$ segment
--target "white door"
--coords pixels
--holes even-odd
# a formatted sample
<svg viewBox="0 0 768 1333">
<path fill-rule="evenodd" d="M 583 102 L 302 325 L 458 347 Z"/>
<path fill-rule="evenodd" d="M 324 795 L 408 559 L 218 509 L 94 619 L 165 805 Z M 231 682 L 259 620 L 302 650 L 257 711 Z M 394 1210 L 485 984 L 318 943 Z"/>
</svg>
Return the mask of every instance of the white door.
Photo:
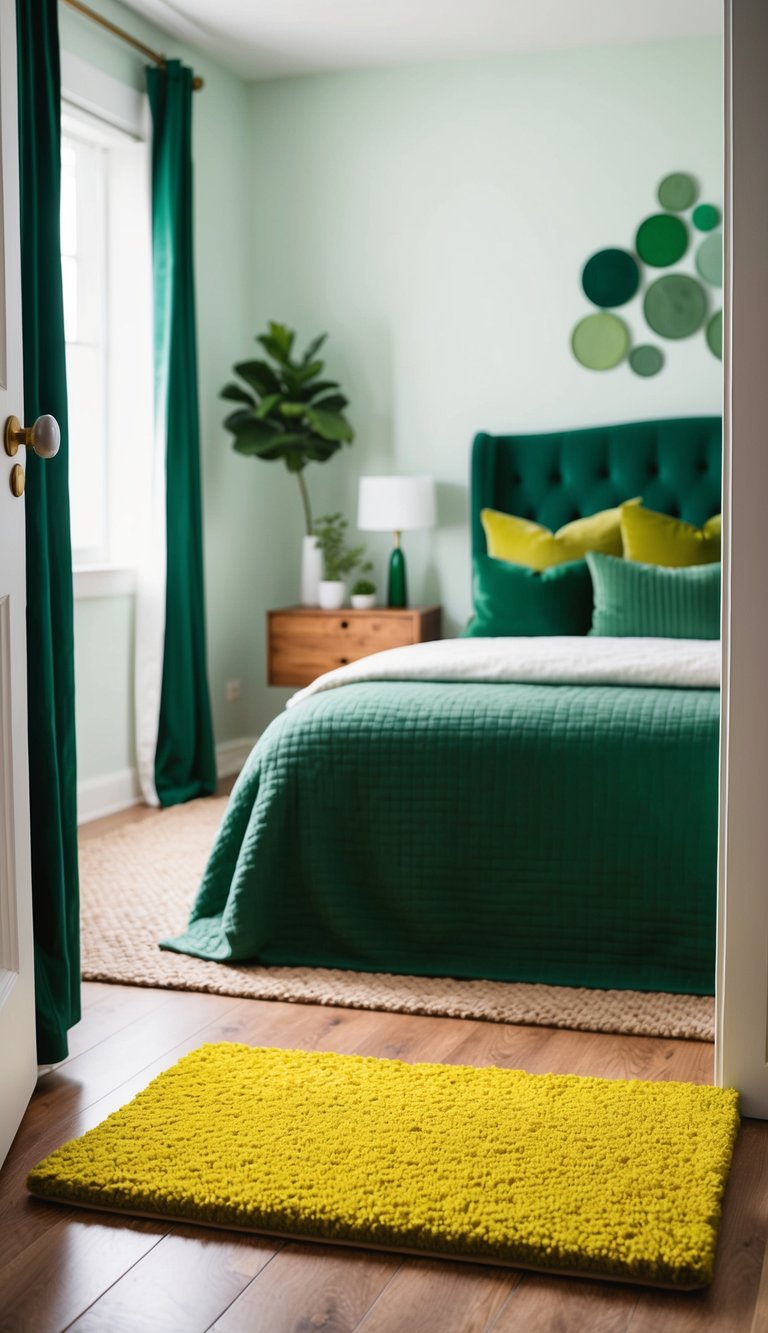
<svg viewBox="0 0 768 1333">
<path fill-rule="evenodd" d="M 26 713 L 25 564 L 25 500 L 12 495 L 11 474 L 15 465 L 25 466 L 25 450 L 21 448 L 14 459 L 8 456 L 0 439 L 0 1163 L 4 1159 L 21 1120 L 36 1079 L 36 1061 Z M 15 5 L 2 0 L 0 7 L 0 435 L 7 417 L 14 415 L 23 420 L 21 306 Z"/>
</svg>

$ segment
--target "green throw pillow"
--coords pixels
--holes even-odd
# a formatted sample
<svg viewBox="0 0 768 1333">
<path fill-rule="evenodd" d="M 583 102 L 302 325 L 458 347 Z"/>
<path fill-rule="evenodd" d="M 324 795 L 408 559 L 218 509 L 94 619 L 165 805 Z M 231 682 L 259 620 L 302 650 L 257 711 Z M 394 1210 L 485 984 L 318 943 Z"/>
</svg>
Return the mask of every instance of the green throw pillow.
<svg viewBox="0 0 768 1333">
<path fill-rule="evenodd" d="M 473 562 L 473 586 L 475 615 L 463 632 L 464 636 L 476 637 L 585 635 L 589 630 L 592 614 L 592 585 L 586 562 L 582 559 L 555 566 L 542 572 L 484 555 L 475 555 Z"/>
<path fill-rule="evenodd" d="M 678 568 L 671 568 L 616 558 L 589 552 L 586 557 L 594 588 L 594 610 L 591 634 L 601 636 L 626 636 L 707 639 L 717 639 L 720 634 L 720 563 L 714 563 Z"/>
</svg>

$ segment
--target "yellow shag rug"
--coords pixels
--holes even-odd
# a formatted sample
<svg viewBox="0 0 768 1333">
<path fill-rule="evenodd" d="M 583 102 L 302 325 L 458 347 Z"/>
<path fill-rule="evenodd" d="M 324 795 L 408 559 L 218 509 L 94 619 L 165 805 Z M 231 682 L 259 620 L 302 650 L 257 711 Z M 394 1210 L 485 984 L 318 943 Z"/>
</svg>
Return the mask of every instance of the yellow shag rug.
<svg viewBox="0 0 768 1333">
<path fill-rule="evenodd" d="M 442 1255 L 685 1288 L 705 1285 L 712 1277 L 721 1204 L 739 1121 L 736 1091 L 682 1083 L 611 1080 L 437 1064 L 413 1064 L 375 1058 L 218 1044 L 202 1046 L 155 1079 L 144 1092 L 93 1130 L 61 1147 L 33 1169 L 27 1182 L 32 1194 L 70 1204 L 311 1239 Z"/>
</svg>

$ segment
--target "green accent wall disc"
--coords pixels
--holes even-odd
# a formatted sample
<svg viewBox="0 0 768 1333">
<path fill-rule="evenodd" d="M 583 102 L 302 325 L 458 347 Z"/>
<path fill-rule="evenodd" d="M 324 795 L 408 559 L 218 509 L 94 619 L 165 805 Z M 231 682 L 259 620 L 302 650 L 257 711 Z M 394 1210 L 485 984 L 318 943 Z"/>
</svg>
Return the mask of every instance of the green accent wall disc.
<svg viewBox="0 0 768 1333">
<path fill-rule="evenodd" d="M 670 339 L 680 339 L 691 335 L 701 328 L 707 313 L 707 300 L 705 290 L 696 279 L 684 274 L 670 274 L 656 280 L 647 290 L 644 302 L 644 314 L 649 327 L 660 336 Z"/>
<path fill-rule="evenodd" d="M 701 241 L 696 252 L 695 262 L 697 271 L 711 286 L 722 287 L 722 234 L 718 232 L 711 234 Z"/>
<path fill-rule="evenodd" d="M 655 214 L 646 219 L 639 227 L 636 237 L 636 249 L 639 256 L 648 264 L 655 267 L 666 267 L 675 263 L 685 254 L 688 244 L 688 233 L 685 223 L 679 218 L 670 214 Z"/>
<path fill-rule="evenodd" d="M 693 210 L 692 217 L 693 224 L 699 231 L 708 232 L 714 229 L 720 221 L 721 216 L 720 211 L 716 206 L 706 203 L 702 203 Z"/>
<path fill-rule="evenodd" d="M 706 332 L 706 340 L 709 347 L 712 352 L 718 359 L 722 360 L 722 311 L 719 311 L 712 316 L 707 325 Z"/>
<path fill-rule="evenodd" d="M 620 363 L 626 355 L 629 345 L 629 332 L 623 321 L 615 315 L 606 313 L 599 313 L 586 316 L 574 328 L 571 341 L 573 353 L 580 364 L 590 369 L 600 371 L 611 369 Z"/>
<path fill-rule="evenodd" d="M 634 347 L 629 355 L 629 364 L 634 373 L 642 377 L 652 377 L 660 371 L 664 362 L 664 355 L 658 347 L 649 344 L 645 344 Z"/>
<path fill-rule="evenodd" d="M 686 173 L 672 173 L 664 178 L 658 187 L 657 198 L 662 207 L 673 212 L 680 212 L 689 208 L 695 203 L 698 193 L 698 187 L 694 178 Z"/>
<path fill-rule="evenodd" d="M 585 265 L 582 275 L 582 286 L 587 297 L 598 307 L 611 307 L 623 305 L 636 294 L 639 284 L 639 269 L 633 256 L 626 250 L 615 248 L 602 250 L 592 255 Z"/>
</svg>

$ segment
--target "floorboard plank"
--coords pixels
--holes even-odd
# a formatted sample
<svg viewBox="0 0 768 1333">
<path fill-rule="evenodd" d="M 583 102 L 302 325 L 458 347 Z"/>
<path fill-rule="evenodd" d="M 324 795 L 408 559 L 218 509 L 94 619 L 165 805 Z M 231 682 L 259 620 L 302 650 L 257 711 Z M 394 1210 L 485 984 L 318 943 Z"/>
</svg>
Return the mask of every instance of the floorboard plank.
<svg viewBox="0 0 768 1333">
<path fill-rule="evenodd" d="M 158 1244 L 164 1227 L 138 1221 L 124 1222 L 110 1219 L 94 1221 L 82 1214 L 63 1227 L 52 1228 L 18 1254 L 11 1264 L 4 1267 L 0 1279 L 0 1329 L 8 1333 L 60 1333 L 131 1267 Z"/>
<path fill-rule="evenodd" d="M 175 1226 L 169 1235 L 164 1237 L 122 1277 L 116 1282 L 72 1324 L 69 1333 L 172 1333 L 204 1333 L 215 1319 L 231 1305 L 257 1274 L 268 1265 L 281 1247 L 281 1243 Z"/>
<path fill-rule="evenodd" d="M 549 1277 L 526 1272 L 510 1296 L 498 1318 L 492 1325 L 492 1333 L 627 1333 L 630 1318 L 637 1300 L 637 1289 L 587 1280 Z"/>
<path fill-rule="evenodd" d="M 384 1292 L 357 1326 L 361 1333 L 396 1333 L 407 1330 L 422 1333 L 485 1333 L 520 1280 L 520 1272 L 477 1265 L 407 1258 L 398 1270 Z"/>
<path fill-rule="evenodd" d="M 257 1330 L 273 1333 L 294 1333 L 298 1330 L 321 1330 L 325 1333 L 351 1333 L 388 1284 L 402 1263 L 399 1257 L 340 1248 L 293 1244 L 287 1245 L 214 1324 L 215 1333 L 253 1333 Z"/>
</svg>

